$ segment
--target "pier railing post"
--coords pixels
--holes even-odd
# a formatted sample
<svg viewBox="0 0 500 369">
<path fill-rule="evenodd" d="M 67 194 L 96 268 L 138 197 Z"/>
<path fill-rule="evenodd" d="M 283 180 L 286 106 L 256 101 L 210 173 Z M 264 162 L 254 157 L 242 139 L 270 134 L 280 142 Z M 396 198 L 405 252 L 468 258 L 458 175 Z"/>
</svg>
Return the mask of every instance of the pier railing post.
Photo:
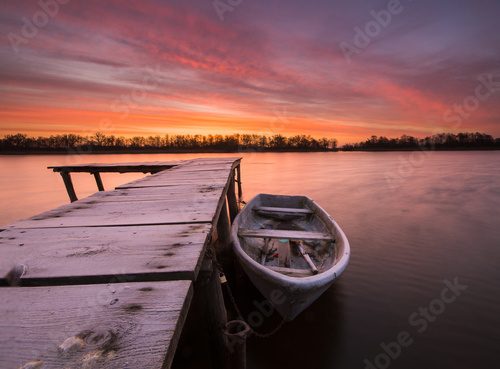
<svg viewBox="0 0 500 369">
<path fill-rule="evenodd" d="M 92 173 L 94 177 L 99 191 L 104 191 L 104 188 L 102 180 L 99 172 L 94 172 Z"/>
<path fill-rule="evenodd" d="M 62 176 L 67 192 L 71 202 L 74 202 L 78 200 L 78 199 L 75 192 L 70 173 L 66 171 L 61 171 L 60 174 Z"/>
</svg>

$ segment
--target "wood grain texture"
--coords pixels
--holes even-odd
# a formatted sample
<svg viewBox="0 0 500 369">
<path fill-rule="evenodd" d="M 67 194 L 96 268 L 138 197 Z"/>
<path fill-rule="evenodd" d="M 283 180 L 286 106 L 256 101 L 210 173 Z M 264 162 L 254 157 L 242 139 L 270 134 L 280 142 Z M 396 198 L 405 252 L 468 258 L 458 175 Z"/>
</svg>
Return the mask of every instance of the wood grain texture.
<svg viewBox="0 0 500 369">
<path fill-rule="evenodd" d="M 0 288 L 0 368 L 71 369 L 155 369 L 170 368 L 177 344 L 192 297 L 192 283 L 187 281 L 129 283 L 72 286 L 40 287 Z"/>
<path fill-rule="evenodd" d="M 148 172 L 168 169 L 174 167 L 183 163 L 183 161 L 177 161 L 163 162 L 157 161 L 155 162 L 146 162 L 124 163 L 97 163 L 79 164 L 64 166 L 49 166 L 48 169 L 53 169 L 54 172 L 63 172 L 61 171 L 70 172 L 116 172 L 120 173 L 131 172 Z"/>
<path fill-rule="evenodd" d="M 241 160 L 237 158 L 224 160 L 216 158 L 212 160 L 206 159 L 197 159 L 186 162 L 174 168 L 151 175 L 126 184 L 118 187 L 116 189 L 131 188 L 152 187 L 175 186 L 177 185 L 192 186 L 208 184 L 220 186 L 226 184 L 229 173 Z"/>
<path fill-rule="evenodd" d="M 261 229 L 239 229 L 238 236 L 242 237 L 265 238 L 276 238 L 298 240 L 332 240 L 333 238 L 330 234 L 326 233 L 317 232 L 299 231 L 281 230 Z"/>
<path fill-rule="evenodd" d="M 235 165 L 239 164 L 239 158 L 208 158 L 179 162 L 173 167 L 112 191 L 103 192 L 16 223 L 0 231 L 0 284 L 21 285 L 25 287 L 0 287 L 0 368 L 49 369 L 56 368 L 115 369 L 169 368 L 171 364 L 192 296 L 192 281 L 196 280 L 209 242 L 216 234 L 213 227 L 222 209 Z M 80 165 L 73 171 L 144 171 L 144 163 L 128 163 L 130 167 L 119 164 Z M 40 284 L 46 287 L 29 287 Z"/>
<path fill-rule="evenodd" d="M 215 172 L 215 171 L 190 172 L 178 173 L 172 173 L 167 171 L 148 176 L 126 184 L 117 187 L 117 189 L 140 187 L 153 187 L 176 186 L 182 185 L 183 186 L 200 186 L 209 184 L 219 186 L 226 184 L 228 172 L 229 171 L 223 170 Z"/>
<path fill-rule="evenodd" d="M 255 211 L 259 211 L 273 213 L 277 213 L 296 214 L 312 214 L 313 212 L 312 210 L 303 208 L 291 208 L 275 207 L 271 207 L 259 206 L 261 207 L 256 207 L 252 209 Z"/>
<path fill-rule="evenodd" d="M 105 202 L 118 202 L 141 201 L 153 201 L 162 200 L 175 201 L 179 202 L 186 198 L 191 203 L 199 201 L 202 202 L 211 199 L 219 199 L 224 188 L 223 186 L 202 185 L 200 186 L 184 186 L 180 185 L 176 186 L 164 187 L 159 189 L 155 187 L 145 187 L 118 189 L 114 191 L 100 192 L 94 194 L 86 198 L 80 200 L 80 203 Z"/>
<path fill-rule="evenodd" d="M 117 227 L 84 227 L 33 229 L 10 229 L 0 232 L 0 283 L 8 284 L 10 279 L 14 278 L 16 283 L 26 285 L 105 283 L 120 281 L 135 281 L 183 279 L 196 280 L 208 242 L 211 228 L 211 224 L 186 224 L 176 225 Z M 15 276 L 16 270 L 22 275 Z"/>
<path fill-rule="evenodd" d="M 126 201 L 120 202 L 80 201 L 65 205 L 11 225 L 10 228 L 39 228 L 58 227 L 56 228 L 90 226 L 95 227 L 129 225 L 146 225 L 212 222 L 218 202 L 216 198 L 197 199 L 188 196 L 169 200 L 147 201 Z"/>
</svg>

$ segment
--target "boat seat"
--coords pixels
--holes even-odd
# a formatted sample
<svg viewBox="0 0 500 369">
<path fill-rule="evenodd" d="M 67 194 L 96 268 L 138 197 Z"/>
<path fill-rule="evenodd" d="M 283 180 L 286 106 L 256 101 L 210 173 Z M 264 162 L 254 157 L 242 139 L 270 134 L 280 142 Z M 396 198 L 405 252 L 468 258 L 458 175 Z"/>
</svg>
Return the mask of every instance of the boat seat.
<svg viewBox="0 0 500 369">
<path fill-rule="evenodd" d="M 290 268 L 271 266 L 265 266 L 269 269 L 279 273 L 295 277 L 302 277 L 313 276 L 313 274 L 310 270 L 306 269 L 300 269 Z"/>
<path fill-rule="evenodd" d="M 256 238 L 263 238 L 301 240 L 315 240 L 319 241 L 326 240 L 334 240 L 331 234 L 320 232 L 297 231 L 291 230 L 282 230 L 260 229 L 240 229 L 237 235 L 241 237 Z"/>
<path fill-rule="evenodd" d="M 254 211 L 258 211 L 274 213 L 279 213 L 292 214 L 303 215 L 312 214 L 313 212 L 312 210 L 305 208 L 291 208 L 277 207 L 273 207 L 259 206 L 261 207 L 257 207 L 253 208 Z"/>
</svg>

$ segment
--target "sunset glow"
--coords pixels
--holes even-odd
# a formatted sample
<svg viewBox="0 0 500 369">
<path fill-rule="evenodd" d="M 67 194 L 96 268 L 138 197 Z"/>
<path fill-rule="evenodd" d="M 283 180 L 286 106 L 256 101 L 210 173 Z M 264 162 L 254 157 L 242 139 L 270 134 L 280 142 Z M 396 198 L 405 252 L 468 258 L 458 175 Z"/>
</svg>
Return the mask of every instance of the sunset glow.
<svg viewBox="0 0 500 369">
<path fill-rule="evenodd" d="M 2 1 L 0 19 L 0 81 L 0 135 L 18 132 L 43 136 L 58 133 L 137 135 L 236 133 L 281 134 L 335 137 L 342 143 L 357 141 L 373 135 L 398 136 L 405 134 L 424 136 L 439 132 L 479 131 L 500 136 L 500 38 L 497 31 L 500 2 L 432 1 L 270 1 L 149 0 L 109 1 L 43 0 L 39 1 Z"/>
</svg>

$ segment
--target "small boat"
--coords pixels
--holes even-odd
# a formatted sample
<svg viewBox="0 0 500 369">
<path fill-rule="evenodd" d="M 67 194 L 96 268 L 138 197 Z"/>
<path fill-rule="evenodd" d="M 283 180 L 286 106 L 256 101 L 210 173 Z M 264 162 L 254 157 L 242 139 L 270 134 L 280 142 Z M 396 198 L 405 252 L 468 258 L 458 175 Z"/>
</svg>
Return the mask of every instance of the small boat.
<svg viewBox="0 0 500 369">
<path fill-rule="evenodd" d="M 231 235 L 235 253 L 245 272 L 256 287 L 268 300 L 285 320 L 292 320 L 314 302 L 322 293 L 326 291 L 341 274 L 348 264 L 350 253 L 349 243 L 344 233 L 331 216 L 312 200 L 304 196 L 291 196 L 259 194 L 250 201 L 237 216 L 232 226 Z"/>
</svg>

